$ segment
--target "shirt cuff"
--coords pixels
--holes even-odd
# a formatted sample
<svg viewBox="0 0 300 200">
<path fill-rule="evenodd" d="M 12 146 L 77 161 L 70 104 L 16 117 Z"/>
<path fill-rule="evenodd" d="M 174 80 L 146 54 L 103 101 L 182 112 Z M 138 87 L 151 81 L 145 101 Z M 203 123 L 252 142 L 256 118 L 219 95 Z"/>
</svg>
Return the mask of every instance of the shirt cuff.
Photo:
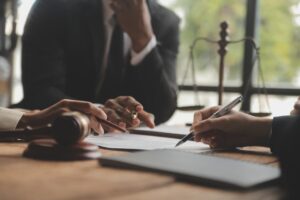
<svg viewBox="0 0 300 200">
<path fill-rule="evenodd" d="M 0 131 L 7 130 L 15 130 L 18 124 L 19 120 L 20 120 L 24 113 L 20 111 L 11 109 L 1 108 L 0 109 Z"/>
<path fill-rule="evenodd" d="M 151 39 L 143 50 L 138 53 L 133 50 L 131 50 L 131 65 L 135 66 L 141 63 L 146 56 L 152 51 L 152 49 L 156 47 L 157 43 L 156 37 L 153 35 Z"/>
</svg>

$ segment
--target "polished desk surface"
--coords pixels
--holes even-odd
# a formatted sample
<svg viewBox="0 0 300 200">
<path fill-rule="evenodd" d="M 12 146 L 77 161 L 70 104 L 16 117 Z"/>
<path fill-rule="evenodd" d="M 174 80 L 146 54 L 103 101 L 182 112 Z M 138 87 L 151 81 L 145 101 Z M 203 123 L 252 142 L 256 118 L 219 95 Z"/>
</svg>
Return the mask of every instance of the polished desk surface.
<svg viewBox="0 0 300 200">
<path fill-rule="evenodd" d="M 0 200 L 35 200 L 61 199 L 65 200 L 122 199 L 132 200 L 137 199 L 220 199 L 224 200 L 245 199 L 280 199 L 283 193 L 279 186 L 274 185 L 245 191 L 223 189 L 188 183 L 178 181 L 170 176 L 148 172 L 140 172 L 128 170 L 124 170 L 101 167 L 96 160 L 90 161 L 68 162 L 41 161 L 24 158 L 21 155 L 27 145 L 23 143 L 0 143 Z M 259 148 L 249 148 L 242 151 L 222 152 L 214 152 L 217 156 L 221 156 L 253 162 L 261 163 L 269 165 L 278 165 L 277 159 L 270 154 L 267 149 Z M 119 152 L 99 149 L 103 155 L 119 155 L 127 152 Z"/>
</svg>

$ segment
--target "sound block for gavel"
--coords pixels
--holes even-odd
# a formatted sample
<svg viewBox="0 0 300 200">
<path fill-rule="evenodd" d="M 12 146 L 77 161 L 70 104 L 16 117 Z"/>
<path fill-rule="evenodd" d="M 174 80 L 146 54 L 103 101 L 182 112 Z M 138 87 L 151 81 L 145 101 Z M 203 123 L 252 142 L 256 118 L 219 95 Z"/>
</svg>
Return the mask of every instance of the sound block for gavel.
<svg viewBox="0 0 300 200">
<path fill-rule="evenodd" d="M 66 145 L 56 144 L 58 143 L 54 141 L 56 140 L 48 139 L 38 139 L 40 140 L 35 140 L 29 143 L 28 147 L 24 150 L 23 156 L 29 158 L 41 160 L 64 161 L 90 160 L 97 159 L 102 155 L 99 151 L 97 146 L 88 143 L 82 142 L 77 144 L 71 145 Z"/>
</svg>

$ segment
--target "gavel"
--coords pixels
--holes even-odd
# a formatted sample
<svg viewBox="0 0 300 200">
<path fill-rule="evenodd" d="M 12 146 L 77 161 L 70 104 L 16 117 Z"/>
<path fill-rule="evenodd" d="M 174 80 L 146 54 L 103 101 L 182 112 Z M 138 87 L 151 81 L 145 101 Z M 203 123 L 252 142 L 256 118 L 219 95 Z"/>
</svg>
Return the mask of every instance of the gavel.
<svg viewBox="0 0 300 200">
<path fill-rule="evenodd" d="M 14 141 L 21 140 L 30 141 L 34 139 L 42 139 L 46 138 L 53 139 L 59 144 L 64 145 L 72 145 L 77 143 L 81 141 L 88 136 L 90 131 L 89 124 L 89 118 L 85 115 L 78 112 L 67 112 L 58 117 L 50 124 L 46 126 L 37 128 L 26 127 L 25 129 L 19 129 L 8 131 L 0 131 L 0 141 Z"/>
</svg>

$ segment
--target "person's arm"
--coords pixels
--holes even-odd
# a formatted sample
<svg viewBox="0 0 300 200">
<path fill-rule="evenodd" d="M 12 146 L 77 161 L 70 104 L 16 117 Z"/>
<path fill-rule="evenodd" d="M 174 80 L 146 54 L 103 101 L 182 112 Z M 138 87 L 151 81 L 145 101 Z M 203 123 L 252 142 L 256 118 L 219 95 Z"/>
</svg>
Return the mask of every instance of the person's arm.
<svg viewBox="0 0 300 200">
<path fill-rule="evenodd" d="M 129 69 L 130 75 L 127 79 L 133 79 L 136 81 L 130 81 L 135 85 L 130 87 L 136 88 L 136 93 L 137 99 L 143 99 L 143 101 L 145 108 L 154 114 L 156 118 L 156 123 L 161 123 L 167 121 L 171 116 L 175 110 L 177 105 L 177 93 L 176 70 L 176 63 L 177 51 L 176 42 L 172 44 L 172 41 L 175 41 L 178 36 L 174 30 L 172 35 L 162 43 L 158 44 L 145 58 L 140 64 Z M 170 46 L 167 45 L 167 43 L 170 42 Z"/>
<path fill-rule="evenodd" d="M 224 116 L 217 118 L 209 118 L 221 107 L 212 107 L 203 109 L 195 113 L 194 120 L 192 128 L 195 134 L 195 140 L 203 142 L 213 147 L 232 147 L 255 146 L 268 146 L 270 133 L 272 125 L 272 119 L 268 118 L 264 118 L 254 117 L 250 115 L 240 112 L 234 111 Z"/>
<path fill-rule="evenodd" d="M 12 130 L 16 129 L 17 126 L 19 121 L 23 115 L 24 113 L 18 110 L 8 109 L 4 108 L 0 108 L 0 131 L 7 130 Z"/>
<path fill-rule="evenodd" d="M 22 77 L 24 92 L 24 96 L 23 107 L 31 109 L 41 109 L 53 104 L 58 101 L 65 98 L 71 98 L 64 92 L 65 84 L 65 69 L 63 43 L 63 36 L 65 27 L 64 22 L 65 16 L 64 5 L 62 1 L 52 0 L 39 0 L 34 4 L 27 20 L 27 21 L 22 39 Z"/>
<path fill-rule="evenodd" d="M 275 117 L 273 121 L 272 128 L 272 134 L 270 142 L 270 146 L 272 150 L 275 154 L 280 154 L 280 152 L 287 148 L 284 148 L 290 144 L 297 142 L 298 143 L 300 136 L 300 116 L 283 116 L 279 117 Z"/>
<path fill-rule="evenodd" d="M 41 127 L 53 122 L 57 117 L 66 112 L 77 111 L 82 113 L 89 117 L 89 127 L 98 133 L 103 133 L 104 131 L 101 125 L 96 118 L 106 119 L 107 117 L 104 111 L 96 105 L 92 103 L 86 101 L 82 101 L 74 100 L 64 99 L 55 104 L 52 105 L 42 110 L 29 111 L 24 113 L 19 121 L 18 120 L 17 128 L 24 128 L 28 126 L 33 127 Z"/>
<path fill-rule="evenodd" d="M 300 115 L 300 97 L 298 97 L 298 98 L 294 105 L 294 109 L 289 113 L 292 115 Z"/>
<path fill-rule="evenodd" d="M 254 146 L 266 146 L 270 147 L 273 153 L 280 158 L 279 159 L 282 173 L 282 180 L 288 192 L 289 198 L 287 199 L 299 199 L 300 195 L 299 191 L 300 165 L 299 159 L 300 135 L 300 116 L 286 116 L 276 117 L 273 119 L 254 117 L 244 113 L 232 111 L 231 113 L 222 117 L 214 119 L 208 119 L 212 114 L 217 111 L 219 107 L 213 107 L 201 110 L 195 114 L 194 121 L 192 128 L 195 134 L 195 140 L 204 142 L 212 147 L 231 147 Z"/>
<path fill-rule="evenodd" d="M 155 34 L 157 41 L 157 45 L 136 65 L 128 67 L 128 71 L 126 79 L 126 87 L 135 92 L 133 95 L 140 101 L 143 102 L 144 107 L 155 115 L 155 119 L 157 123 L 161 123 L 169 119 L 175 110 L 177 103 L 176 62 L 179 44 L 179 18 L 169 11 L 163 10 L 159 6 L 152 8 L 155 9 L 160 9 L 159 18 L 161 19 L 151 22 L 149 11 L 145 0 L 114 0 L 112 5 L 117 15 L 117 18 L 122 28 L 130 37 L 133 45 L 133 50 L 136 52 L 143 50 Z M 156 10 L 152 12 L 158 13 Z"/>
<path fill-rule="evenodd" d="M 297 116 L 289 116 L 275 117 L 273 121 L 272 129 L 272 133 L 270 145 L 273 153 L 279 157 L 280 164 L 282 173 L 282 177 L 284 185 L 289 195 L 287 199 L 300 199 L 300 189 L 299 185 L 300 173 L 299 169 L 300 169 L 299 155 L 300 139 L 300 115 Z"/>
</svg>

